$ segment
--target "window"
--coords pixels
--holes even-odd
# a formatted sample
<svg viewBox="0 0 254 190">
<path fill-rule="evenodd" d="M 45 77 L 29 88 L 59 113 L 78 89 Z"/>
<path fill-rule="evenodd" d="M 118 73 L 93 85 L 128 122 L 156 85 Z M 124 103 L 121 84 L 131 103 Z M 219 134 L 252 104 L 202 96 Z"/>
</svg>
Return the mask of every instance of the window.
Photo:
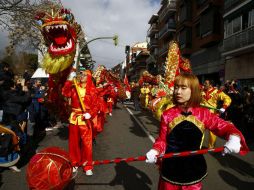
<svg viewBox="0 0 254 190">
<path fill-rule="evenodd" d="M 237 32 L 241 31 L 242 26 L 242 22 L 240 21 L 242 21 L 242 17 L 241 16 L 236 18 L 233 20 L 233 33 L 237 33 Z"/>
<path fill-rule="evenodd" d="M 254 9 L 252 9 L 249 13 L 249 18 L 248 25 L 249 27 L 254 26 Z"/>
<path fill-rule="evenodd" d="M 244 30 L 248 28 L 249 16 L 249 12 L 244 12 L 242 16 L 242 30 Z"/>
<path fill-rule="evenodd" d="M 242 31 L 242 16 L 238 16 L 240 17 L 235 18 L 232 20 L 226 20 L 225 23 L 225 29 L 224 34 L 225 38 L 228 37 L 233 34 L 238 32 Z"/>
<path fill-rule="evenodd" d="M 200 33 L 201 37 L 204 37 L 212 33 L 213 33 L 214 27 L 214 11 L 215 10 L 211 9 L 209 10 L 202 15 L 200 21 Z"/>
<path fill-rule="evenodd" d="M 229 22 L 228 19 L 225 23 L 225 29 L 224 33 L 225 31 L 224 36 L 227 37 L 233 34 L 232 26 L 232 22 Z"/>
<path fill-rule="evenodd" d="M 191 28 L 187 28 L 183 29 L 181 32 L 180 30 L 179 41 L 180 48 L 190 48 L 191 46 L 191 39 L 192 41 L 191 36 Z"/>
</svg>

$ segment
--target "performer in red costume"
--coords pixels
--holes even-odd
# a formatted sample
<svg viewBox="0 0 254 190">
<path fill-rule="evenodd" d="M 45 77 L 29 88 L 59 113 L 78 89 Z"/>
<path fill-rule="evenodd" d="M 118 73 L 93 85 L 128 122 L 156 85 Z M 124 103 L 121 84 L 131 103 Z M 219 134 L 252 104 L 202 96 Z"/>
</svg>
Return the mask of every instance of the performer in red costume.
<svg viewBox="0 0 254 190">
<path fill-rule="evenodd" d="M 224 154 L 229 153 L 239 153 L 243 154 L 247 153 L 248 149 L 244 138 L 240 131 L 232 124 L 220 118 L 215 114 L 211 113 L 207 108 L 200 107 L 201 96 L 199 84 L 197 77 L 192 74 L 181 74 L 175 78 L 174 87 L 173 99 L 175 106 L 163 112 L 161 119 L 160 133 L 154 144 L 152 149 L 146 154 L 147 159 L 146 163 L 156 163 L 158 155 L 166 153 L 199 150 L 202 146 L 203 138 L 205 130 L 207 129 L 219 136 L 227 139 L 224 150 Z M 202 185 L 201 181 L 207 176 L 207 169 L 206 162 L 203 155 L 192 155 L 194 156 L 185 157 L 167 158 L 162 161 L 160 170 L 160 179 L 158 189 L 161 190 L 202 190 Z"/>
<path fill-rule="evenodd" d="M 94 85 L 92 81 L 92 76 L 89 70 L 80 71 L 79 79 L 77 82 L 75 77 L 73 79 L 74 71 L 70 74 L 62 90 L 63 96 L 70 98 L 72 111 L 69 120 L 69 151 L 70 157 L 73 167 L 74 172 L 78 166 L 81 166 L 88 161 L 92 161 L 92 152 L 93 126 L 92 119 L 96 116 L 98 112 L 96 102 L 96 90 Z M 86 165 L 82 167 L 86 174 L 87 175 L 93 175 L 92 171 L 93 167 L 92 165 Z"/>
<path fill-rule="evenodd" d="M 117 101 L 117 87 L 115 86 L 113 85 L 115 84 L 109 83 L 110 86 L 108 87 L 109 91 L 107 100 L 107 104 L 109 115 L 112 116 L 112 111 L 114 105 L 115 108 Z"/>
<path fill-rule="evenodd" d="M 97 134 L 103 131 L 105 121 L 106 117 L 106 113 L 108 112 L 107 104 L 105 100 L 104 101 L 104 97 L 108 92 L 107 86 L 99 85 L 100 86 L 96 87 L 97 93 L 97 100 L 98 114 L 96 118 L 96 127 L 94 131 L 94 139 L 97 135 Z"/>
<path fill-rule="evenodd" d="M 113 105 L 114 101 L 113 103 L 113 99 L 110 95 L 107 99 L 107 103 L 108 107 L 109 115 L 112 116 L 112 109 Z"/>
</svg>

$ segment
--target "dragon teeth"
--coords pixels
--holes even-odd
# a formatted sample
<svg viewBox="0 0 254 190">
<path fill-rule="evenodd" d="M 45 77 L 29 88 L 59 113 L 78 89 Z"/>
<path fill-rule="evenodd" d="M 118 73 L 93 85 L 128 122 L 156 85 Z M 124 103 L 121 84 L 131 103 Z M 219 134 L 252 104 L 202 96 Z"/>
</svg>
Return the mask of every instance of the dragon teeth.
<svg viewBox="0 0 254 190">
<path fill-rule="evenodd" d="M 60 28 L 64 30 L 67 30 L 68 29 L 67 25 L 48 25 L 50 26 L 46 26 L 45 29 L 48 33 L 50 29 L 56 29 Z"/>
<path fill-rule="evenodd" d="M 71 39 L 66 43 L 68 44 L 64 47 L 60 48 L 61 47 L 56 48 L 52 45 L 54 44 L 52 42 L 51 44 L 50 47 L 51 45 L 51 50 L 55 52 L 56 52 L 69 49 L 72 47 L 72 43 Z"/>
</svg>

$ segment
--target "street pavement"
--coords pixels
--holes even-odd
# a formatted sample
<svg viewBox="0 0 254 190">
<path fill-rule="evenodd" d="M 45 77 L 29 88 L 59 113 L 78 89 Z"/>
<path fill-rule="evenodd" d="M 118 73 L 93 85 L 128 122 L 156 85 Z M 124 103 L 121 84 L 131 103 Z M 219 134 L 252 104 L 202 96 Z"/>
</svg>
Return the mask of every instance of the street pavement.
<svg viewBox="0 0 254 190">
<path fill-rule="evenodd" d="M 135 112 L 131 104 L 126 105 L 118 104 L 116 109 L 113 110 L 113 117 L 107 116 L 107 121 L 103 132 L 98 135 L 93 151 L 94 160 L 103 160 L 108 159 L 132 157 L 144 155 L 152 146 L 152 140 L 157 137 L 159 130 L 159 122 L 153 118 L 151 113 L 144 110 Z M 157 166 L 138 161 L 134 162 L 94 166 L 94 176 L 86 176 L 80 167 L 78 173 L 68 188 L 70 190 L 106 190 L 110 189 L 119 190 L 150 190 L 156 190 L 159 176 L 159 172 Z M 245 156 L 233 155 L 227 155 L 223 157 L 220 153 L 210 153 L 205 155 L 208 167 L 208 175 L 203 182 L 203 190 L 230 190 L 234 189 L 241 190 L 254 190 L 254 140 L 248 143 L 252 151 Z M 26 166 L 23 166 L 20 173 L 15 173 L 9 170 L 2 170 L 0 174 L 0 190 L 27 190 L 28 188 L 26 181 Z M 38 151 L 51 146 L 56 146 L 68 151 L 68 132 L 67 127 L 61 126 L 50 131 L 46 132 L 46 136 L 39 144 Z M 224 140 L 218 138 L 216 146 L 219 147 L 224 145 Z M 207 142 L 205 139 L 204 148 L 206 148 Z M 151 135 L 149 139 L 147 135 Z"/>
</svg>

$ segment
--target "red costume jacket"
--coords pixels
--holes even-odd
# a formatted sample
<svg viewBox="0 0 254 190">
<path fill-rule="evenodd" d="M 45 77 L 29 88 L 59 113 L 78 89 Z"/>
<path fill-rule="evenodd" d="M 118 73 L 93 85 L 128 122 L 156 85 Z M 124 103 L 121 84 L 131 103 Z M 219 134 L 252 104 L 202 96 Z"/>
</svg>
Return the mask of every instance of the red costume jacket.
<svg viewBox="0 0 254 190">
<path fill-rule="evenodd" d="M 69 119 L 70 123 L 80 125 L 84 125 L 86 124 L 83 118 L 83 114 L 87 112 L 91 115 L 91 118 L 94 118 L 97 114 L 98 111 L 96 93 L 95 89 L 93 90 L 82 89 L 78 84 L 78 88 L 80 92 L 80 94 L 85 106 L 85 111 L 83 111 L 81 106 L 77 92 L 74 85 L 72 81 L 66 81 L 66 82 L 62 90 L 62 94 L 66 97 L 71 98 L 71 105 L 72 111 L 71 115 Z"/>
<path fill-rule="evenodd" d="M 201 149 L 205 130 L 207 129 L 213 132 L 216 135 L 228 139 L 231 134 L 239 136 L 241 139 L 241 148 L 240 153 L 243 154 L 247 153 L 248 149 L 244 138 L 240 131 L 232 124 L 220 118 L 205 108 L 190 108 L 188 112 L 184 112 L 178 107 L 173 107 L 173 108 L 166 110 L 161 117 L 161 122 L 160 133 L 153 146 L 154 149 L 158 150 L 160 154 L 175 152 L 189 151 Z M 203 155 L 193 155 L 195 156 L 171 158 L 163 159 L 161 167 L 161 177 L 168 182 L 179 185 L 191 185 L 200 182 L 207 174 L 207 166 Z"/>
</svg>

